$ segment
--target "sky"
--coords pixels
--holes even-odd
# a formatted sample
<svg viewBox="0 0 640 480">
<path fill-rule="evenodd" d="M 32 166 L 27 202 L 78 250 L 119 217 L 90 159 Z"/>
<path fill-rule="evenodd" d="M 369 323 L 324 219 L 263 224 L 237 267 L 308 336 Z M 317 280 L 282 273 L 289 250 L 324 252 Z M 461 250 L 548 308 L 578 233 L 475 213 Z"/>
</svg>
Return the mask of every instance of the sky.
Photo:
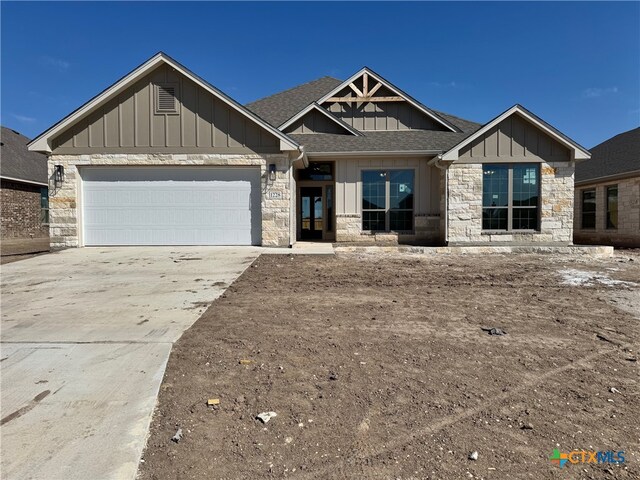
<svg viewBox="0 0 640 480">
<path fill-rule="evenodd" d="M 587 148 L 640 125 L 640 2 L 449 2 L 353 2 L 224 3 L 220 2 L 0 2 L 1 13 L 1 123 L 33 138 L 159 51 L 163 51 L 241 103 L 246 103 L 325 75 L 345 79 L 366 65 L 429 107 L 484 124 L 518 102 Z"/>
</svg>

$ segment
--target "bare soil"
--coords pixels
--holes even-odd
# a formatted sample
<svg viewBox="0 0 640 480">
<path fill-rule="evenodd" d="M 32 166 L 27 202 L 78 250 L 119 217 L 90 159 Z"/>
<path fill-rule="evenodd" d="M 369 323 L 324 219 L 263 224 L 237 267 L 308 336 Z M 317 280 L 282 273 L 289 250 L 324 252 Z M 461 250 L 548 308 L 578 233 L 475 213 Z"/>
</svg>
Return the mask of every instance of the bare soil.
<svg viewBox="0 0 640 480">
<path fill-rule="evenodd" d="M 559 479 L 640 478 L 640 399 L 638 361 L 640 338 L 640 254 L 623 251 L 610 259 L 525 255 L 447 256 L 391 255 L 284 256 L 263 255 L 220 297 L 175 345 L 166 372 L 140 472 L 141 479 L 379 478 L 398 479 Z M 625 451 L 625 464 L 569 464 L 561 470 L 548 459 L 555 448 L 565 453 L 573 449 Z M 272 410 L 278 415 L 263 425 L 256 414 Z M 492 337 L 483 328 L 501 327 L 508 334 Z M 184 434 L 178 444 L 170 440 L 179 427 Z M 209 398 L 220 398 L 220 406 L 207 406 Z M 468 458 L 471 451 L 479 452 L 476 462 Z"/>
</svg>

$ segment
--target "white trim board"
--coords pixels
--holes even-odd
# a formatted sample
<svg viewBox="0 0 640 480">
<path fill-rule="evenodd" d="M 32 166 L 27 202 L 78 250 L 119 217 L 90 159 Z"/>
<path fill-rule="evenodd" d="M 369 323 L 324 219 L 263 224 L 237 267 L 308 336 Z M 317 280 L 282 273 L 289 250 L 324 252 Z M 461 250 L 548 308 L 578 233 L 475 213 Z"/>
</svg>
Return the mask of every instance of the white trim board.
<svg viewBox="0 0 640 480">
<path fill-rule="evenodd" d="M 437 122 L 454 132 L 461 132 L 458 128 L 423 105 L 370 69 L 366 66 L 333 89 L 317 101 L 318 104 L 323 104 L 329 98 L 333 97 L 336 93 L 350 85 L 354 81 L 365 73 L 402 98 L 414 107 Z"/>
<path fill-rule="evenodd" d="M 317 103 L 313 102 L 296 114 L 290 118 L 278 127 L 280 130 L 284 130 L 303 117 L 312 110 L 316 110 L 355 136 L 364 136 L 361 132 L 347 124 L 347 123 L 336 117 Z"/>
<path fill-rule="evenodd" d="M 535 126 L 539 128 L 556 140 L 567 147 L 573 152 L 572 156 L 572 160 L 585 160 L 591 158 L 591 154 L 584 148 L 532 113 L 520 105 L 516 104 L 491 121 L 486 124 L 474 133 L 460 142 L 441 156 L 441 160 L 446 161 L 454 161 L 459 159 L 459 153 L 461 149 L 481 136 L 510 116 L 516 113 L 520 115 Z"/>
<path fill-rule="evenodd" d="M 93 98 L 31 141 L 28 145 L 28 150 L 50 153 L 52 152 L 50 140 L 65 129 L 88 115 L 94 108 L 105 103 L 116 95 L 130 86 L 139 79 L 162 63 L 167 64 L 186 77 L 244 116 L 248 118 L 280 139 L 280 150 L 285 151 L 299 150 L 299 145 L 285 134 L 263 120 L 219 90 L 193 73 L 163 52 L 159 52 L 151 58 Z"/>
</svg>

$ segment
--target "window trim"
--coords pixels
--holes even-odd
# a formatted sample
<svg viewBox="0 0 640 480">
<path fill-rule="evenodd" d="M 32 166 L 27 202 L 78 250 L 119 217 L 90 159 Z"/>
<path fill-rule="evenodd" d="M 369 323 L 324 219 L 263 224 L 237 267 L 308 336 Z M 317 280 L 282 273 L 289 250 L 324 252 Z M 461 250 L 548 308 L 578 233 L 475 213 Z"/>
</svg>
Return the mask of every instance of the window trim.
<svg viewBox="0 0 640 480">
<path fill-rule="evenodd" d="M 485 209 L 507 209 L 507 229 L 488 229 L 480 228 L 483 234 L 501 234 L 524 233 L 541 233 L 541 186 L 542 182 L 541 173 L 541 167 L 539 163 L 529 162 L 517 163 L 519 162 L 508 162 L 502 163 L 488 162 L 482 164 L 482 170 L 483 178 L 481 207 L 482 211 L 481 222 L 481 228 L 483 222 L 484 212 Z M 515 166 L 521 166 L 526 165 L 534 166 L 536 169 L 538 205 L 531 207 L 513 206 L 513 171 Z M 484 167 L 491 165 L 507 166 L 507 206 L 499 207 L 484 207 Z M 536 220 L 537 228 L 533 229 L 513 229 L 513 209 L 536 209 Z"/>
<path fill-rule="evenodd" d="M 597 188 L 586 188 L 580 190 L 580 205 L 581 209 L 580 214 L 580 228 L 583 230 L 596 230 L 597 224 Z M 588 212 L 593 214 L 593 227 L 585 227 L 585 211 L 584 207 L 585 203 L 585 193 L 593 193 L 593 200 L 594 208 L 593 212 Z"/>
<path fill-rule="evenodd" d="M 360 226 L 363 233 L 373 234 L 380 233 L 391 233 L 407 235 L 415 233 L 416 192 L 416 168 L 412 167 L 405 167 L 383 168 L 378 167 L 376 168 L 364 168 L 360 169 L 360 177 L 361 193 L 359 197 L 361 218 Z M 390 207 L 391 201 L 390 195 L 391 191 L 390 182 L 390 171 L 411 171 L 413 175 L 412 183 L 413 193 L 413 209 L 399 209 Z M 365 172 L 385 172 L 385 209 L 365 209 L 362 205 L 364 197 L 364 185 L 363 176 Z M 391 222 L 390 217 L 390 211 L 407 211 L 412 212 L 411 219 L 411 230 L 393 230 L 389 227 Z M 385 230 L 374 230 L 364 229 L 364 212 L 384 212 L 385 220 Z"/>
<path fill-rule="evenodd" d="M 605 208 L 606 206 L 605 215 L 605 230 L 617 230 L 619 221 L 618 217 L 619 209 L 619 189 L 618 184 L 613 184 L 605 186 Z M 610 203 L 609 202 L 609 191 L 615 188 L 616 192 L 616 209 L 615 207 L 616 215 L 616 226 L 609 226 Z"/>
</svg>

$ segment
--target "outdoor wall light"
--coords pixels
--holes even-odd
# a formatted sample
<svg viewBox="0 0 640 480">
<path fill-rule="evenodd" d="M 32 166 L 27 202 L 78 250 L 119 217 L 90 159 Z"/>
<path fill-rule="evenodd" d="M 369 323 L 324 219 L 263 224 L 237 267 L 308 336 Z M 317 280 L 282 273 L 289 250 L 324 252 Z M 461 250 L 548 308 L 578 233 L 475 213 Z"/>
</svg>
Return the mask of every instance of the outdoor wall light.
<svg viewBox="0 0 640 480">
<path fill-rule="evenodd" d="M 55 165 L 54 170 L 54 182 L 56 187 L 60 186 L 63 183 L 65 174 L 64 173 L 64 166 L 62 165 Z"/>
<path fill-rule="evenodd" d="M 275 181 L 276 179 L 276 164 L 272 164 L 269 164 L 269 180 L 271 181 Z"/>
</svg>

